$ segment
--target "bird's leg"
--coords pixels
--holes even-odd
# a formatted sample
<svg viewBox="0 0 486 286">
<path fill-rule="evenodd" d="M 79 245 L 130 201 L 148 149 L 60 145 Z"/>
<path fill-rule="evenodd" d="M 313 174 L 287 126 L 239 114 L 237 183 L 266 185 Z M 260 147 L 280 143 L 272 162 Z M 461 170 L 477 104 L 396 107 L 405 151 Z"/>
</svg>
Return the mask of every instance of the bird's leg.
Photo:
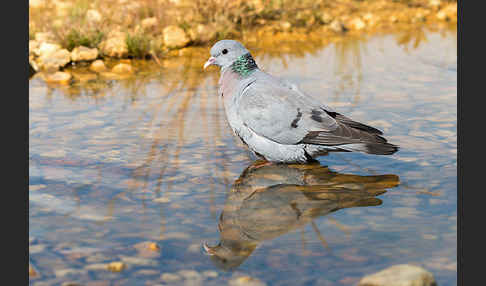
<svg viewBox="0 0 486 286">
<path fill-rule="evenodd" d="M 311 224 L 313 229 L 317 235 L 323 246 L 329 251 L 330 251 L 328 244 L 320 232 L 316 225 L 314 221 L 311 221 Z"/>
<path fill-rule="evenodd" d="M 250 171 L 260 168 L 265 166 L 272 165 L 272 162 L 260 159 L 258 160 L 257 160 L 247 169 Z"/>
</svg>

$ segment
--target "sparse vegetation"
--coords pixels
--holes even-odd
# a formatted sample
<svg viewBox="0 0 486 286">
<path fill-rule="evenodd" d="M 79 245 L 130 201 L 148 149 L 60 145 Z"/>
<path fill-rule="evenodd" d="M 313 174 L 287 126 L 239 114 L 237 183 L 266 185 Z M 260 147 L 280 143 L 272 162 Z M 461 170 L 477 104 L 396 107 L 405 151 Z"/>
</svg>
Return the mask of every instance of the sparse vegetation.
<svg viewBox="0 0 486 286">
<path fill-rule="evenodd" d="M 395 26 L 401 29 L 440 22 L 457 22 L 457 8 L 453 9 L 457 3 L 453 0 L 430 1 L 426 0 L 334 0 L 301 1 L 285 0 L 187 0 L 181 1 L 159 0 L 107 0 L 101 1 L 71 0 L 61 1 L 45 0 L 43 4 L 29 9 L 29 39 L 34 40 L 37 32 L 46 32 L 54 34 L 57 43 L 69 50 L 80 45 L 100 49 L 100 43 L 110 38 L 110 34 L 115 32 L 126 34 L 126 48 L 129 52 L 122 55 L 128 57 L 145 58 L 151 55 L 164 56 L 168 49 L 164 44 L 163 28 L 172 25 L 182 28 L 191 41 L 191 45 L 205 45 L 215 40 L 229 37 L 243 39 L 250 35 L 249 31 L 257 30 L 272 34 L 281 33 L 306 33 L 312 30 L 319 30 L 324 35 L 333 36 L 343 32 L 333 29 L 333 25 L 342 25 L 347 33 L 371 33 Z M 152 24 L 144 26 L 143 21 L 151 18 Z M 359 22 L 358 29 L 353 23 Z"/>
<path fill-rule="evenodd" d="M 127 32 L 126 38 L 126 42 L 128 50 L 129 57 L 142 58 L 146 58 L 144 57 L 150 56 L 150 39 L 149 37 L 145 35 L 140 33 L 138 34 L 131 35 Z"/>
<path fill-rule="evenodd" d="M 86 32 L 84 33 L 75 29 L 73 29 L 68 32 L 66 36 L 61 37 L 61 45 L 70 51 L 78 46 L 83 46 L 91 48 L 97 47 L 104 37 L 104 32 L 97 30 Z"/>
</svg>

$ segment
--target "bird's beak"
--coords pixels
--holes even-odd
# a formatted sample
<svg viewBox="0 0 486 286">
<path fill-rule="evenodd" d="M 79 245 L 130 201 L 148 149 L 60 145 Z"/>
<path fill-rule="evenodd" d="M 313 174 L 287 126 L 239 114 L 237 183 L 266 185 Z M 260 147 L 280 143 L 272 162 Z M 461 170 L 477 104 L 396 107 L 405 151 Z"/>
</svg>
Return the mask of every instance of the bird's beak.
<svg viewBox="0 0 486 286">
<path fill-rule="evenodd" d="M 213 65 L 216 60 L 214 57 L 210 57 L 204 65 L 203 69 L 204 67 L 204 71 L 208 66 Z"/>
</svg>

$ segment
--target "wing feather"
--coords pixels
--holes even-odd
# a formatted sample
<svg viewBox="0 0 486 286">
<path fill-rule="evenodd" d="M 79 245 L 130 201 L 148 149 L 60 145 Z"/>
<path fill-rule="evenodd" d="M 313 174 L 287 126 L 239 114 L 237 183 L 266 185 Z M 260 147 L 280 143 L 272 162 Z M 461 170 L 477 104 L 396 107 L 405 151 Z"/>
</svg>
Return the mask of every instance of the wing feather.
<svg viewBox="0 0 486 286">
<path fill-rule="evenodd" d="M 308 96 L 292 85 L 286 84 L 267 74 L 260 74 L 259 78 L 246 86 L 239 99 L 237 112 L 244 125 L 257 134 L 280 144 L 312 144 L 328 146 L 344 146 L 343 150 L 364 146 L 364 151 L 387 153 L 391 154 L 397 150 L 397 146 L 387 143 L 386 139 L 381 136 L 382 132 L 376 128 L 360 123 L 332 110 L 312 97 Z"/>
</svg>

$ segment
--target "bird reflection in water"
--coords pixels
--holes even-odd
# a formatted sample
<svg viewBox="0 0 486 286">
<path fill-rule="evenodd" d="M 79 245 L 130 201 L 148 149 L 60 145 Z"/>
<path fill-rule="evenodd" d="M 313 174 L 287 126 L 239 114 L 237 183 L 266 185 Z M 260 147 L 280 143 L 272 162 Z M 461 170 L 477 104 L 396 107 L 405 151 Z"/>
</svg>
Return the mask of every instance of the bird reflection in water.
<svg viewBox="0 0 486 286">
<path fill-rule="evenodd" d="M 233 270 L 243 263 L 247 259 L 260 243 L 266 240 L 270 240 L 292 231 L 303 227 L 309 223 L 313 224 L 314 229 L 318 232 L 313 220 L 318 217 L 346 208 L 374 206 L 382 204 L 381 200 L 375 197 L 386 192 L 386 188 L 396 187 L 399 183 L 399 177 L 392 174 L 369 176 L 335 173 L 317 162 L 305 165 L 294 164 L 290 165 L 276 164 L 267 165 L 257 161 L 245 170 L 235 182 L 226 199 L 224 207 L 219 220 L 220 241 L 216 246 L 203 245 L 205 251 L 217 267 L 226 270 Z"/>
</svg>

